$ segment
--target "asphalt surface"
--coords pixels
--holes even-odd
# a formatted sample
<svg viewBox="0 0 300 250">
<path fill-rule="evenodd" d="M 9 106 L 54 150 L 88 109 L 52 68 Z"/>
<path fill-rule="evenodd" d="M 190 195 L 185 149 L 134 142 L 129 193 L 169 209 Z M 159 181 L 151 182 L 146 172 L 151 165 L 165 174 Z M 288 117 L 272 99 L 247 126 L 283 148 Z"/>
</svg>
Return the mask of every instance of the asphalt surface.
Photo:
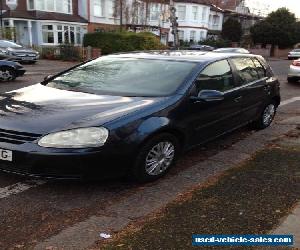
<svg viewBox="0 0 300 250">
<path fill-rule="evenodd" d="M 134 208 L 133 212 L 138 214 L 139 210 L 148 209 L 148 207 L 135 208 L 136 200 L 142 199 L 145 190 L 150 190 L 148 195 L 159 195 L 166 198 L 167 194 L 176 184 L 176 177 L 183 171 L 229 147 L 233 144 L 248 137 L 252 133 L 246 128 L 235 132 L 203 147 L 197 148 L 186 154 L 170 172 L 167 177 L 151 184 L 144 185 L 136 184 L 123 180 L 115 180 L 103 182 L 84 182 L 56 181 L 34 182 L 27 178 L 0 173 L 0 249 L 33 249 L 36 245 L 38 249 L 56 249 L 44 243 L 48 239 L 53 239 L 62 232 L 68 233 L 68 229 L 77 230 L 76 238 L 69 232 L 69 240 L 80 243 L 86 240 L 80 238 L 82 230 L 99 230 L 99 228 L 92 229 L 80 223 L 105 215 L 106 221 L 94 221 L 95 224 L 103 223 L 109 228 L 119 228 L 112 223 L 120 225 L 129 222 L 122 218 L 118 221 L 116 215 L 125 213 Z M 25 65 L 28 72 L 25 76 L 11 83 L 0 83 L 0 93 L 27 86 L 39 82 L 46 76 L 70 67 L 73 63 L 43 60 L 34 65 Z M 291 61 L 283 60 L 270 61 L 274 71 L 278 76 L 282 83 L 281 87 L 283 100 L 300 96 L 300 84 L 287 84 L 286 79 L 287 69 Z M 285 107 L 284 111 L 279 111 L 278 120 L 285 119 L 297 113 L 300 107 L 293 103 Z M 219 169 L 212 173 L 210 168 L 203 168 L 200 172 L 204 175 L 218 174 Z M 135 197 L 125 206 L 121 201 L 127 197 Z M 167 181 L 174 181 L 173 185 L 164 185 Z M 111 212 L 107 207 L 115 207 Z"/>
</svg>

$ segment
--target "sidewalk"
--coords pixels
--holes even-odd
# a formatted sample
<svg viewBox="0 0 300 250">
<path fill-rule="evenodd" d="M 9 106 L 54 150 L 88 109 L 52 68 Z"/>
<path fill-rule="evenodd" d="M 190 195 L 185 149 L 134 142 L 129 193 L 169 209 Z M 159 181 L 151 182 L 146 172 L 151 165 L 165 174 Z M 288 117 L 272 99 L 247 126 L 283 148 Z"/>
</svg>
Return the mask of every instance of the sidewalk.
<svg viewBox="0 0 300 250">
<path fill-rule="evenodd" d="M 291 214 L 286 217 L 279 227 L 272 231 L 271 233 L 274 234 L 289 234 L 294 235 L 294 240 L 295 242 L 294 247 L 298 249 L 300 249 L 300 201 L 293 210 Z M 280 143 L 281 146 L 286 147 L 300 149 L 300 138 L 299 138 L 295 136 L 293 139 L 293 137 Z M 300 179 L 300 172 L 297 173 L 297 178 Z M 298 187 L 300 190 L 300 185 Z"/>
<path fill-rule="evenodd" d="M 191 248 L 191 240 L 192 234 L 294 234 L 296 243 L 295 247 L 299 247 L 300 240 L 299 236 L 300 228 L 300 207 L 296 208 L 287 218 L 279 228 L 274 231 L 271 230 L 277 227 L 282 219 L 288 215 L 300 199 L 300 130 L 298 129 L 268 146 L 245 163 L 232 169 L 227 170 L 219 179 L 213 180 L 205 186 L 201 186 L 186 194 L 167 206 L 160 214 L 148 218 L 145 224 L 137 229 L 127 228 L 126 232 L 117 237 L 101 249 L 187 249 Z M 218 247 L 206 248 L 204 249 L 221 249 Z M 92 249 L 100 249 L 99 246 Z M 235 247 L 234 249 L 244 249 Z"/>
</svg>

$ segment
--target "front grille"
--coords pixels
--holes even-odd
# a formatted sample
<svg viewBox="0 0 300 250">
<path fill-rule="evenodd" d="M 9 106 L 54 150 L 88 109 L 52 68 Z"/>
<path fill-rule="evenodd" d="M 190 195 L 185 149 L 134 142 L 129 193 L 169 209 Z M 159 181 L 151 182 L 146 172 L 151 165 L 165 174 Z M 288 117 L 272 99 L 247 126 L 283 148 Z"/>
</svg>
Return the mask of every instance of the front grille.
<svg viewBox="0 0 300 250">
<path fill-rule="evenodd" d="M 34 141 L 42 135 L 30 133 L 24 132 L 15 131 L 0 129 L 0 142 L 3 142 L 12 144 L 16 144 L 18 145 L 23 144 L 27 142 L 32 142 Z"/>
<path fill-rule="evenodd" d="M 20 52 L 14 52 L 14 55 L 22 57 L 28 57 L 26 56 L 31 57 L 36 57 L 36 54 L 32 53 Z"/>
</svg>

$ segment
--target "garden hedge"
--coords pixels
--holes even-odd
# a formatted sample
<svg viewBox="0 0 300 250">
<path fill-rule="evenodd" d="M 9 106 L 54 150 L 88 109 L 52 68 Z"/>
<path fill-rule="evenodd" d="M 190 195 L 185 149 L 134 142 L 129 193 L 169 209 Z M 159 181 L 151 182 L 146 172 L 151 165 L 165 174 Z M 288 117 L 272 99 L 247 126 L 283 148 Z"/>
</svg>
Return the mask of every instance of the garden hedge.
<svg viewBox="0 0 300 250">
<path fill-rule="evenodd" d="M 136 33 L 132 32 L 97 32 L 93 33 L 87 33 L 84 38 L 84 47 L 90 46 L 96 48 L 100 48 L 103 55 L 104 54 L 108 54 L 118 52 L 123 52 L 141 50 L 153 50 L 164 49 L 166 48 L 159 40 L 156 36 L 151 33 L 147 32 Z"/>
</svg>

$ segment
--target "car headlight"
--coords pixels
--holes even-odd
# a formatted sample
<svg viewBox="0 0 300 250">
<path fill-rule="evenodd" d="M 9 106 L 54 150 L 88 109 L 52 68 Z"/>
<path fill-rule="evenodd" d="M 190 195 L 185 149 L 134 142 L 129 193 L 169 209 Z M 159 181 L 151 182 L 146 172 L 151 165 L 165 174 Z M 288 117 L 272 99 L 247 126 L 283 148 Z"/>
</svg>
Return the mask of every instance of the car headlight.
<svg viewBox="0 0 300 250">
<path fill-rule="evenodd" d="M 77 148 L 98 147 L 104 145 L 108 137 L 109 133 L 107 129 L 103 127 L 92 127 L 88 128 L 82 128 L 63 131 L 50 134 L 43 137 L 38 141 L 38 145 L 42 147 L 63 148 Z"/>
</svg>

